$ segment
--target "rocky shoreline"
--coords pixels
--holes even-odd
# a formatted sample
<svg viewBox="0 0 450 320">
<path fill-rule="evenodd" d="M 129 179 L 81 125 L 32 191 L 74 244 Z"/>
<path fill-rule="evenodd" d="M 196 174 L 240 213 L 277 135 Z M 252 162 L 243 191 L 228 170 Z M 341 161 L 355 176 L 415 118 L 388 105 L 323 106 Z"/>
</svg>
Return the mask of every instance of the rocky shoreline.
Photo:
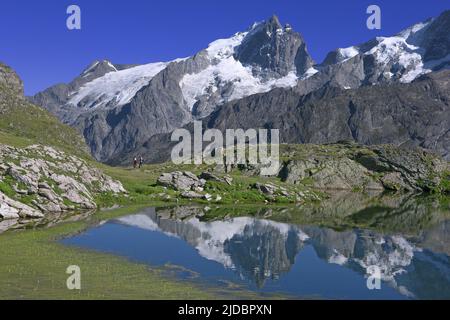
<svg viewBox="0 0 450 320">
<path fill-rule="evenodd" d="M 450 164 L 440 157 L 422 149 L 414 148 L 407 149 L 388 145 L 365 146 L 353 143 L 343 142 L 329 145 L 283 145 L 280 152 L 282 164 L 277 177 L 260 177 L 260 167 L 254 165 L 194 167 L 188 170 L 172 166 L 176 171 L 167 171 L 167 165 L 153 167 L 152 172 L 157 174 L 155 180 L 140 178 L 135 184 L 150 187 L 145 196 L 132 191 L 129 196 L 122 183 L 113 179 L 84 160 L 51 147 L 36 145 L 25 148 L 16 148 L 0 144 L 0 219 L 41 218 L 51 213 L 96 210 L 101 197 L 109 197 L 114 205 L 115 199 L 129 198 L 127 203 L 150 203 L 157 201 L 172 203 L 198 202 L 205 204 L 291 204 L 300 205 L 312 202 L 319 202 L 329 198 L 329 194 L 338 191 L 362 193 L 425 194 L 438 194 L 447 197 L 450 192 Z M 133 174 L 125 170 L 122 174 Z"/>
<path fill-rule="evenodd" d="M 211 167 L 207 171 L 197 175 L 189 171 L 176 171 L 162 174 L 157 181 L 159 185 L 177 192 L 179 197 L 193 200 L 198 199 L 210 202 L 228 196 L 226 192 L 241 188 L 241 192 L 253 192 L 260 195 L 263 202 L 277 202 L 300 203 L 311 201 L 319 201 L 326 197 L 326 193 L 339 191 L 383 193 L 446 194 L 450 193 L 450 164 L 438 156 L 419 148 L 404 148 L 388 145 L 365 146 L 348 142 L 326 145 L 283 145 L 281 149 L 282 164 L 278 176 L 271 179 L 260 176 L 261 167 L 253 165 L 223 166 Z M 242 176 L 244 181 L 258 181 L 251 183 L 233 183 L 233 178 L 236 174 Z"/>
<path fill-rule="evenodd" d="M 98 208 L 94 198 L 99 193 L 125 194 L 126 190 L 121 183 L 104 174 L 98 169 L 92 167 L 84 160 L 47 146 L 35 145 L 25 148 L 16 148 L 0 144 L 0 219 L 36 218 L 40 218 L 49 213 L 56 213 L 70 211 L 92 210 Z"/>
</svg>

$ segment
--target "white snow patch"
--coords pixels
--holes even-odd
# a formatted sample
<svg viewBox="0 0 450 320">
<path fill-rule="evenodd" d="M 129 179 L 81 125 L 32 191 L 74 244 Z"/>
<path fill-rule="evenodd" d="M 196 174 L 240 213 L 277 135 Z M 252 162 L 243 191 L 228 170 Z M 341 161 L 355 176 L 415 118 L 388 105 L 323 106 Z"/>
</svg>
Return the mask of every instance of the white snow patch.
<svg viewBox="0 0 450 320">
<path fill-rule="evenodd" d="M 310 68 L 302 75 L 301 80 L 304 80 L 309 78 L 319 72 L 318 70 L 312 67 Z"/>
<path fill-rule="evenodd" d="M 116 67 L 110 62 L 108 61 L 107 63 L 109 67 L 111 67 L 116 73 L 118 71 Z"/>
<path fill-rule="evenodd" d="M 133 215 L 124 217 L 117 219 L 120 222 L 129 226 L 136 227 L 137 227 L 144 230 L 154 231 L 158 231 L 160 230 L 158 225 L 148 216 L 143 214 L 136 214 L 138 215 Z"/>
<path fill-rule="evenodd" d="M 225 39 L 220 39 L 213 42 L 209 44 L 208 48 L 206 49 L 208 56 L 212 59 L 220 59 L 227 58 L 233 55 L 236 47 L 240 45 L 245 37 L 249 32 L 245 32 L 243 33 L 236 33 L 233 37 Z"/>
<path fill-rule="evenodd" d="M 328 259 L 328 262 L 332 264 L 343 265 L 344 265 L 348 262 L 348 258 L 344 256 L 344 255 L 340 253 L 335 249 L 332 256 Z"/>
<path fill-rule="evenodd" d="M 419 30 L 420 31 L 424 30 L 427 27 L 433 22 L 433 20 L 429 20 L 431 21 L 418 23 L 400 32 L 397 36 L 404 38 L 408 43 L 416 43 L 420 42 L 421 39 Z"/>
<path fill-rule="evenodd" d="M 115 72 L 111 72 L 86 84 L 69 99 L 68 104 L 89 109 L 99 108 L 113 102 L 114 106 L 123 105 L 129 102 L 141 88 L 147 85 L 153 77 L 167 67 L 168 63 L 152 63 L 135 67 Z"/>
<path fill-rule="evenodd" d="M 232 84 L 227 93 L 218 103 L 223 103 L 239 99 L 253 94 L 267 92 L 277 87 L 292 87 L 296 85 L 298 81 L 297 75 L 293 71 L 284 77 L 276 79 L 272 79 L 265 81 L 253 75 L 251 67 L 244 67 L 239 61 L 235 60 L 233 55 L 221 60 L 218 64 L 210 66 L 204 70 L 196 74 L 186 74 L 180 82 L 180 86 L 188 106 L 191 110 L 195 104 L 203 95 L 213 93 L 220 89 L 224 89 Z"/>
<path fill-rule="evenodd" d="M 344 62 L 354 57 L 360 53 L 357 47 L 353 46 L 351 47 L 338 49 L 338 50 L 340 57 L 339 62 Z"/>
</svg>

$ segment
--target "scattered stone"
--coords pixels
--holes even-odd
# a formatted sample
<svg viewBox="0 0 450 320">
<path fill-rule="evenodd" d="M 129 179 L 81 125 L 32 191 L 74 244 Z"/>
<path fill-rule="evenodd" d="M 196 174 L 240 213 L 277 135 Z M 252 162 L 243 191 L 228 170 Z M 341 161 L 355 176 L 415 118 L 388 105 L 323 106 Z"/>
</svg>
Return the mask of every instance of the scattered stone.
<svg viewBox="0 0 450 320">
<path fill-rule="evenodd" d="M 212 199 L 212 195 L 208 194 L 205 194 L 203 197 L 204 200 L 211 201 Z"/>
<path fill-rule="evenodd" d="M 46 182 L 42 182 L 38 184 L 38 188 L 41 189 L 46 189 L 51 190 L 51 188 Z"/>
<path fill-rule="evenodd" d="M 188 199 L 203 199 L 204 197 L 204 195 L 197 193 L 193 191 L 186 191 L 181 193 L 181 197 Z"/>
<path fill-rule="evenodd" d="M 223 182 L 225 181 L 221 178 L 209 172 L 204 172 L 198 177 L 207 181 Z"/>
<path fill-rule="evenodd" d="M 384 187 L 389 190 L 394 191 L 400 191 L 404 190 L 408 191 L 412 191 L 410 187 L 405 183 L 402 177 L 400 172 L 392 172 L 387 174 L 380 179 Z"/>
<path fill-rule="evenodd" d="M 5 203 L 0 203 L 0 218 L 5 219 L 18 219 L 19 217 L 19 210 L 16 209 L 12 207 Z"/>
<path fill-rule="evenodd" d="M 270 196 L 275 194 L 275 193 L 278 189 L 277 187 L 270 184 L 263 184 L 257 183 L 253 186 L 257 189 L 262 193 L 266 195 L 270 195 Z"/>
<path fill-rule="evenodd" d="M 233 179 L 229 176 L 227 175 L 222 178 L 210 172 L 203 172 L 199 177 L 200 179 L 204 179 L 206 181 L 212 181 L 216 182 L 225 183 L 229 185 L 232 185 Z"/>
<path fill-rule="evenodd" d="M 38 194 L 39 195 L 47 199 L 52 202 L 56 201 L 58 197 L 52 190 L 48 189 L 39 189 Z"/>
<path fill-rule="evenodd" d="M 225 175 L 224 180 L 227 184 L 231 186 L 233 181 L 233 178 L 229 176 L 226 176 Z"/>
</svg>

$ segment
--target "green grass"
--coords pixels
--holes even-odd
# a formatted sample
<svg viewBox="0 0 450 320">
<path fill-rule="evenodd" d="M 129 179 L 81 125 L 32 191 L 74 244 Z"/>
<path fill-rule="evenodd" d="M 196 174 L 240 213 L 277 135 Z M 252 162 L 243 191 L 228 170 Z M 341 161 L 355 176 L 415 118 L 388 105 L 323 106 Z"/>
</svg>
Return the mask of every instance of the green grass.
<svg viewBox="0 0 450 320">
<path fill-rule="evenodd" d="M 18 97 L 16 93 L 3 86 L 0 86 L 0 143 L 22 148 L 34 144 L 39 144 L 52 146 L 68 152 L 86 159 L 91 158 L 87 148 L 82 137 L 75 129 L 63 124 L 54 116 L 44 109 L 30 103 L 24 98 Z"/>
<path fill-rule="evenodd" d="M 0 181 L 0 191 L 9 197 L 14 197 L 16 196 L 16 192 L 13 190 L 12 185 L 14 182 L 14 181 L 10 176 L 6 176 L 1 180 Z"/>
<path fill-rule="evenodd" d="M 240 290 L 226 288 L 213 288 L 186 280 L 182 281 L 169 278 L 167 271 L 131 262 L 123 258 L 62 245 L 56 241 L 64 236 L 78 233 L 103 220 L 139 211 L 140 207 L 136 206 L 129 208 L 125 208 L 109 212 L 98 213 L 89 221 L 66 223 L 51 228 L 8 233 L 0 235 L 0 255 L 1 259 L 0 268 L 0 299 L 184 299 L 212 299 L 243 298 L 259 298 L 254 294 Z M 65 272 L 69 265 L 78 265 L 81 269 L 81 291 L 71 291 L 66 288 L 66 281 L 68 276 Z"/>
<path fill-rule="evenodd" d="M 23 137 L 19 137 L 9 133 L 3 132 L 0 129 L 0 143 L 20 148 L 24 148 L 29 146 L 33 144 L 32 140 Z"/>
<path fill-rule="evenodd" d="M 449 193 L 450 195 L 450 171 L 446 171 L 442 176 L 441 181 L 439 188 L 441 192 L 448 195 Z"/>
<path fill-rule="evenodd" d="M 203 172 L 213 168 L 206 165 L 202 165 L 198 166 L 190 165 L 177 166 L 170 163 L 161 164 L 147 165 L 140 169 L 113 167 L 97 164 L 105 173 L 122 182 L 124 186 L 129 192 L 129 196 L 126 197 L 122 196 L 118 197 L 111 194 L 102 194 L 97 196 L 96 201 L 103 207 L 107 207 L 117 203 L 123 205 L 161 201 L 179 204 L 188 204 L 194 202 L 189 200 L 181 199 L 180 192 L 162 187 L 157 185 L 157 179 L 163 173 L 167 173 L 175 171 L 190 171 L 198 175 Z M 223 200 L 209 202 L 205 200 L 196 200 L 195 202 L 202 204 L 263 204 L 267 201 L 273 204 L 279 203 L 290 204 L 296 203 L 296 196 L 288 197 L 277 196 L 273 198 L 264 195 L 252 186 L 256 183 L 260 183 L 265 184 L 270 183 L 278 186 L 282 186 L 292 193 L 310 189 L 304 186 L 284 183 L 278 178 L 274 177 L 247 176 L 235 169 L 230 175 L 233 179 L 232 185 L 220 182 L 208 181 L 204 192 L 212 195 L 214 201 L 219 195 Z M 321 192 L 315 192 L 316 196 L 321 196 Z M 158 196 L 163 193 L 165 196 Z"/>
</svg>

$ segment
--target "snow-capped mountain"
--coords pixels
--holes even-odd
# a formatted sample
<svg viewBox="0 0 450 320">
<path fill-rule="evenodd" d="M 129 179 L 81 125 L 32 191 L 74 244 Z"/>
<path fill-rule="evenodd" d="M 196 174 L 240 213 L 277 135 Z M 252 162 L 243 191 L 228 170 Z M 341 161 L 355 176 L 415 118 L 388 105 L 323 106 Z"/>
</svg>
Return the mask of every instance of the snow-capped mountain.
<svg viewBox="0 0 450 320">
<path fill-rule="evenodd" d="M 299 34 L 295 33 L 289 25 L 283 28 L 275 16 L 266 22 L 256 23 L 246 32 L 240 32 L 227 39 L 221 39 L 210 43 L 208 47 L 197 55 L 202 58 L 203 64 L 191 72 L 185 72 L 179 82 L 186 108 L 196 116 L 207 116 L 215 106 L 257 93 L 266 92 L 276 87 L 294 87 L 300 78 L 304 79 L 316 72 L 312 67 L 313 63 Z M 84 71 L 80 77 L 85 78 L 96 73 L 100 77 L 91 77 L 91 81 L 86 83 L 70 92 L 66 106 L 72 109 L 81 109 L 88 112 L 93 109 L 106 108 L 112 108 L 129 103 L 139 90 L 148 85 L 153 78 L 172 63 L 175 68 L 177 63 L 192 59 L 193 57 L 166 62 L 151 63 L 120 70 L 109 61 L 95 62 Z M 95 72 L 100 66 L 109 69 L 102 74 Z"/>
<path fill-rule="evenodd" d="M 228 39 L 218 40 L 210 44 L 206 51 L 206 55 L 210 65 L 199 72 L 185 75 L 180 83 L 184 98 L 189 108 L 195 116 L 206 116 L 212 112 L 215 105 L 220 105 L 229 101 L 237 100 L 250 95 L 269 91 L 277 87 L 294 87 L 300 78 L 306 78 L 314 72 L 312 68 L 312 61 L 307 52 L 304 43 L 299 34 L 293 32 L 290 26 L 282 27 L 277 18 L 273 16 L 268 22 L 256 24 L 247 32 L 239 33 Z"/>
<path fill-rule="evenodd" d="M 293 30 L 290 25 L 283 26 L 275 16 L 263 22 L 256 23 L 246 31 L 237 33 L 230 38 L 214 41 L 205 49 L 190 57 L 167 62 L 160 62 L 143 65 L 118 65 L 106 60 L 93 62 L 82 74 L 69 84 L 59 84 L 44 91 L 31 98 L 33 102 L 46 108 L 58 116 L 62 121 L 76 127 L 83 133 L 94 156 L 101 161 L 107 161 L 131 152 L 140 147 L 156 134 L 167 133 L 190 122 L 194 119 L 204 118 L 228 103 L 241 100 L 257 94 L 268 94 L 275 89 L 292 91 L 301 96 L 325 87 L 335 87 L 343 89 L 352 89 L 382 83 L 409 83 L 424 74 L 450 67 L 450 10 L 438 17 L 413 26 L 393 37 L 380 37 L 363 44 L 333 51 L 327 57 L 323 63 L 316 65 L 308 53 L 306 44 L 301 35 Z"/>
<path fill-rule="evenodd" d="M 167 67 L 167 63 L 153 63 L 122 70 L 118 70 L 110 61 L 103 61 L 112 69 L 101 77 L 95 79 L 85 84 L 80 88 L 69 95 L 68 105 L 80 108 L 91 109 L 121 105 L 128 103 L 136 94 L 140 89 L 148 84 L 153 77 Z M 100 63 L 96 62 L 81 74 L 83 78 L 89 76 L 94 68 Z"/>
<path fill-rule="evenodd" d="M 56 114 L 63 121 L 82 130 L 95 158 L 106 161 L 119 153 L 131 150 L 155 134 L 168 132 L 193 120 L 207 116 L 221 104 L 257 93 L 263 93 L 277 87 L 287 88 L 295 86 L 299 79 L 304 79 L 317 72 L 312 68 L 313 62 L 307 51 L 303 38 L 288 25 L 282 26 L 276 16 L 266 21 L 254 24 L 248 31 L 238 33 L 227 39 L 223 39 L 212 42 L 208 47 L 191 57 L 169 61 L 136 66 L 120 66 L 108 61 L 97 61 L 92 64 L 77 78 L 69 84 L 61 84 L 50 88 L 32 98 L 33 102 L 46 108 Z"/>
<path fill-rule="evenodd" d="M 387 83 L 394 82 L 409 83 L 421 76 L 430 72 L 450 68 L 450 11 L 446 11 L 441 16 L 414 25 L 391 37 L 378 37 L 363 44 L 346 48 L 340 48 L 328 54 L 325 60 L 318 68 L 322 70 L 329 68 L 337 69 L 343 65 L 347 67 L 346 71 L 353 76 L 342 79 L 343 88 L 353 88 L 363 85 L 371 85 L 385 82 Z"/>
</svg>

